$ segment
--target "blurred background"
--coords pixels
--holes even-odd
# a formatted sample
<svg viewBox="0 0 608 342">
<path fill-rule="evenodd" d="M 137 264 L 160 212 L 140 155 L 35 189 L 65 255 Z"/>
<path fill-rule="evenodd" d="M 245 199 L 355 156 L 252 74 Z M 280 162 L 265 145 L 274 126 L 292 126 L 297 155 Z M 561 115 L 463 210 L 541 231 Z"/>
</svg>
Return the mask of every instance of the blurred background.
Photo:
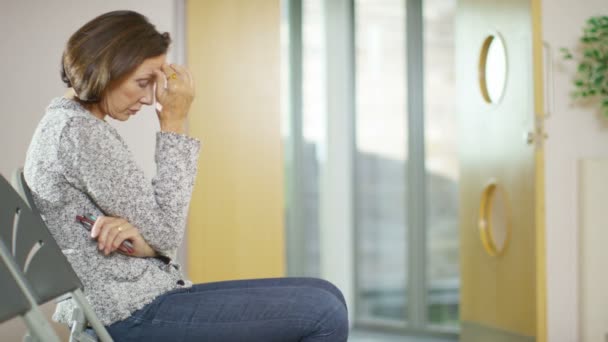
<svg viewBox="0 0 608 342">
<path fill-rule="evenodd" d="M 110 10 L 131 9 L 145 14 L 160 31 L 169 31 L 173 40 L 168 59 L 188 66 L 197 81 L 197 95 L 189 117 L 189 133 L 203 142 L 187 235 L 179 258 L 193 282 L 283 276 L 324 277 L 339 286 L 348 301 L 354 341 L 582 341 L 587 329 L 606 330 L 601 324 L 588 328 L 579 312 L 598 297 L 585 297 L 581 274 L 594 273 L 578 261 L 584 257 L 579 246 L 579 182 L 577 165 L 583 157 L 608 157 L 608 124 L 589 114 L 589 108 L 574 107 L 567 94 L 575 67 L 561 62 L 555 52 L 562 46 L 574 46 L 585 18 L 606 10 L 601 0 L 586 0 L 575 6 L 564 0 L 479 1 L 471 0 L 129 0 L 84 1 L 2 0 L 0 4 L 1 75 L 0 173 L 6 177 L 23 164 L 31 137 L 50 100 L 66 92 L 59 75 L 61 54 L 69 36 L 91 18 Z M 476 215 L 481 188 L 472 188 L 469 179 L 488 180 L 471 166 L 503 158 L 499 170 L 524 158 L 484 149 L 487 137 L 470 143 L 478 130 L 501 137 L 501 128 L 489 127 L 504 107 L 523 113 L 515 143 L 528 149 L 532 172 L 525 173 L 531 200 L 513 204 L 528 206 L 530 226 L 513 227 L 513 243 L 501 259 L 486 254 L 478 237 Z M 499 71 L 506 75 L 505 96 L 496 103 L 484 103 L 478 88 L 479 51 L 485 36 L 505 37 L 507 64 Z M 154 111 L 148 107 L 126 123 L 111 122 L 123 136 L 148 177 L 155 175 L 154 153 L 155 135 L 159 128 Z M 17 319 L 0 324 L 1 341 L 20 341 L 26 329 L 22 321 Z M 525 144 L 526 133 L 537 130 L 550 136 L 546 143 Z M 462 119 L 472 113 L 485 117 L 478 126 Z M 55 325 L 64 338 L 68 335 L 65 326 Z M 44 308 L 49 317 L 55 305 L 49 302 Z M 470 145 L 481 157 L 471 159 Z M 549 107 L 554 116 L 544 124 Z"/>
</svg>

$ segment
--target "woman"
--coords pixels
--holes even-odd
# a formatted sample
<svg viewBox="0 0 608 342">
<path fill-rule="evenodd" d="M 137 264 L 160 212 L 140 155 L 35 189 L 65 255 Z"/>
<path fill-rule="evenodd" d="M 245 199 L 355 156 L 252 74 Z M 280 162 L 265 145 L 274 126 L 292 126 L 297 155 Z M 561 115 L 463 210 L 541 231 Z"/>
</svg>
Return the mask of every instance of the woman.
<svg viewBox="0 0 608 342">
<path fill-rule="evenodd" d="M 197 168 L 199 141 L 185 135 L 184 126 L 194 94 L 194 81 L 185 67 L 165 63 L 170 39 L 168 33 L 159 33 L 143 15 L 129 11 L 117 11 L 101 15 L 83 26 L 68 41 L 62 60 L 62 78 L 70 90 L 67 95 L 51 102 L 33 137 L 27 156 L 24 170 L 26 180 L 32 190 L 35 202 L 50 230 L 84 284 L 85 294 L 102 322 L 116 341 L 346 341 L 348 333 L 347 311 L 343 296 L 335 286 L 320 279 L 288 278 L 234 281 L 193 285 L 182 277 L 179 265 L 170 260 L 183 239 L 187 213 Z M 121 137 L 105 120 L 108 116 L 124 122 L 146 105 L 156 104 L 160 128 L 156 142 L 157 175 L 151 183 L 146 180 Z M 70 300 L 59 303 L 54 318 L 67 324 L 73 304 Z M 90 233 L 74 218 L 87 213 L 97 217 Z M 127 240 L 133 249 L 128 250 L 122 245 Z"/>
</svg>

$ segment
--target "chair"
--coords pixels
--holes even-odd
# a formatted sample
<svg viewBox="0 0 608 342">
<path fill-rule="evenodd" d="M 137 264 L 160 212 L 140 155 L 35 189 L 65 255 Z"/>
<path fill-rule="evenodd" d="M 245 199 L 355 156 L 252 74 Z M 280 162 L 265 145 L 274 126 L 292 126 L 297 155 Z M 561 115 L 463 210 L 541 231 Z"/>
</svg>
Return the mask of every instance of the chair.
<svg viewBox="0 0 608 342">
<path fill-rule="evenodd" d="M 3 262 L 7 264 L 15 264 L 17 284 L 24 294 L 31 297 L 30 305 L 33 309 L 39 305 L 66 294 L 70 295 L 77 305 L 72 317 L 73 321 L 70 341 L 95 341 L 95 339 L 83 331 L 89 324 L 102 342 L 108 342 L 112 339 L 91 308 L 82 292 L 83 286 L 46 226 L 34 204 L 32 195 L 24 179 L 22 170 L 17 170 L 14 175 L 15 185 L 21 195 L 13 188 L 5 178 L 0 175 L 0 238 Z M 35 330 L 30 329 L 34 339 L 40 339 Z"/>
<path fill-rule="evenodd" d="M 0 323 L 17 316 L 24 316 L 29 311 L 31 307 L 25 295 L 20 288 L 10 271 L 9 266 L 4 263 L 4 257 L 0 261 L 0 274 L 2 275 L 0 278 L 0 300 L 3 304 L 0 308 Z M 0 253 L 5 252 L 6 248 L 3 244 L 0 247 Z"/>
<path fill-rule="evenodd" d="M 35 299 L 27 292 L 22 289 L 28 286 L 24 281 L 23 276 L 16 264 L 12 259 L 9 250 L 5 244 L 0 239 L 0 301 L 2 304 L 0 307 L 0 323 L 17 316 L 21 316 L 25 321 L 31 336 L 30 340 L 59 342 L 60 341 L 55 332 L 38 307 Z"/>
</svg>

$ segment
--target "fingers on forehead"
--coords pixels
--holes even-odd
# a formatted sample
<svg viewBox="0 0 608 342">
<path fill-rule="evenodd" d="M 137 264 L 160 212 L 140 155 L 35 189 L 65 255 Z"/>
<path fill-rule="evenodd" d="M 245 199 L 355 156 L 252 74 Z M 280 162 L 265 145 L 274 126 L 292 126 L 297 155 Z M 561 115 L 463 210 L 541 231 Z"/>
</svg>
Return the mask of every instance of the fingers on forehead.
<svg viewBox="0 0 608 342">
<path fill-rule="evenodd" d="M 166 63 L 161 66 L 161 70 L 166 74 L 169 74 L 173 72 L 173 70 L 169 64 Z"/>
<path fill-rule="evenodd" d="M 173 70 L 181 75 L 187 75 L 188 73 L 186 68 L 180 65 L 174 64 L 172 64 L 171 67 Z"/>
</svg>

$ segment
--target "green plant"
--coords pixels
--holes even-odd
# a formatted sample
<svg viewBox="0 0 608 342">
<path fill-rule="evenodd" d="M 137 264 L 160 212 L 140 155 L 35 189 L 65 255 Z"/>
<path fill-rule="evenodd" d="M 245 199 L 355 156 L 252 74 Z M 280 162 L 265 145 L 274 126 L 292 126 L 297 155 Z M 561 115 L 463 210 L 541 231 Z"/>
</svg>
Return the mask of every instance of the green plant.
<svg viewBox="0 0 608 342">
<path fill-rule="evenodd" d="M 608 16 L 596 16 L 588 19 L 583 30 L 583 35 L 580 40 L 580 55 L 575 56 L 569 49 L 565 48 L 560 49 L 565 59 L 577 60 L 578 64 L 576 75 L 574 82 L 575 89 L 572 93 L 573 97 L 579 99 L 588 99 L 598 96 L 601 104 L 601 110 L 604 115 L 608 117 Z"/>
</svg>

